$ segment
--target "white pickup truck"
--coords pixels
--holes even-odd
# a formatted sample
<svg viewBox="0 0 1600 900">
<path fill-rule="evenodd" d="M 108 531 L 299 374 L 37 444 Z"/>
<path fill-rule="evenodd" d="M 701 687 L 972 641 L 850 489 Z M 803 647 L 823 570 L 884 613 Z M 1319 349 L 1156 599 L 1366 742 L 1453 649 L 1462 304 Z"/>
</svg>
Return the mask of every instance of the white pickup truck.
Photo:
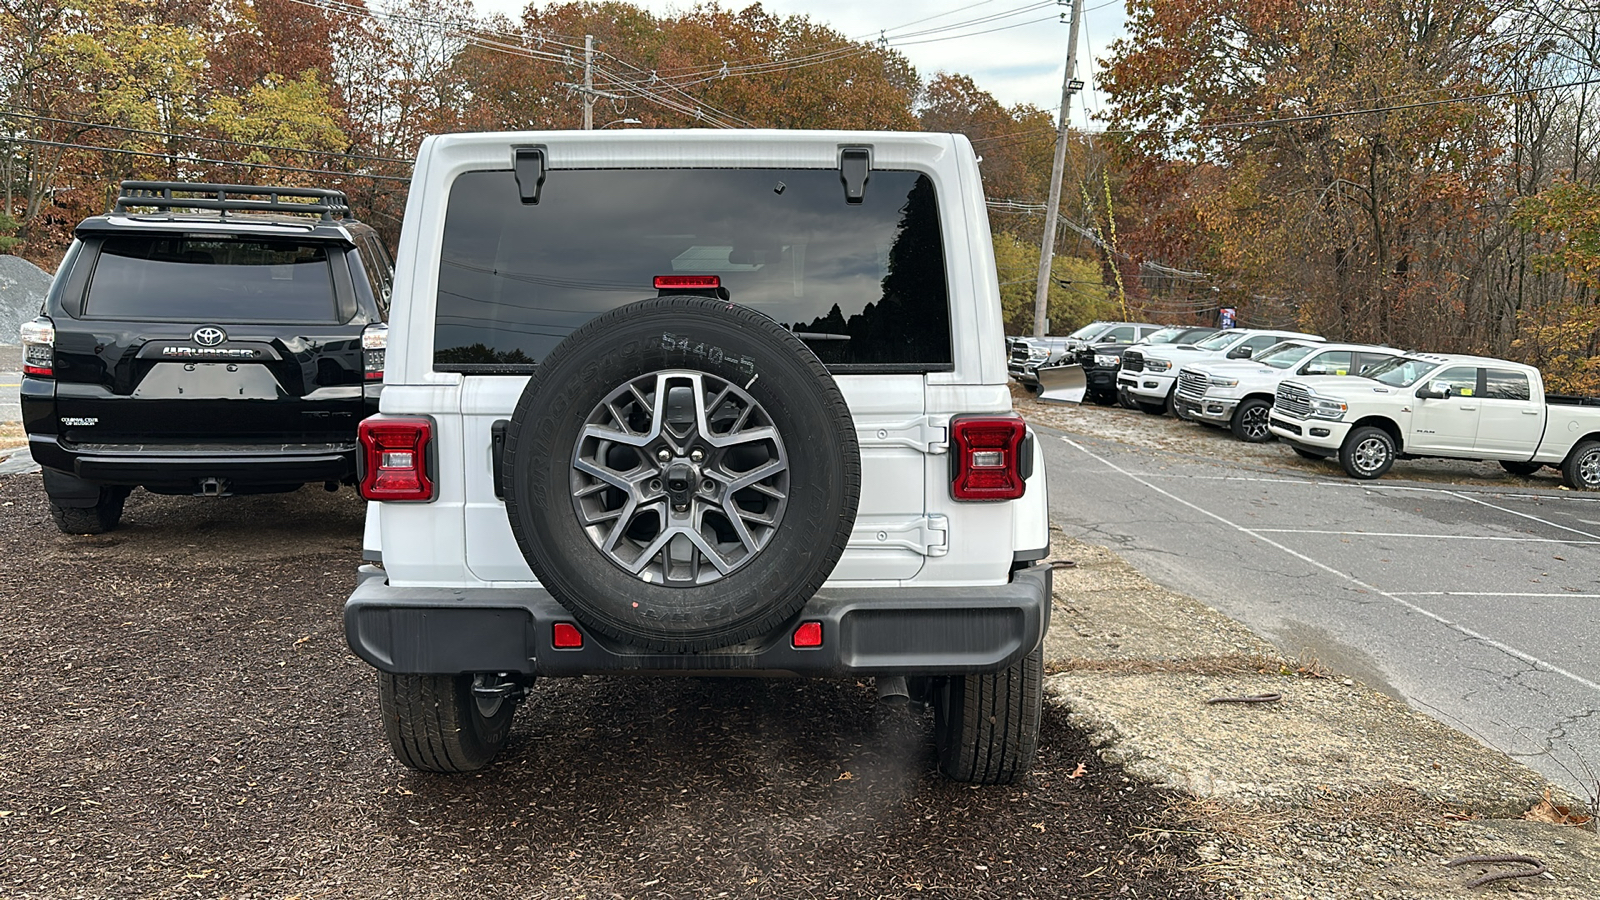
<svg viewBox="0 0 1600 900">
<path fill-rule="evenodd" d="M 1249 360 L 1214 360 L 1186 365 L 1180 370 L 1173 399 L 1174 409 L 1179 418 L 1230 429 L 1237 439 L 1259 444 L 1272 439 L 1268 421 L 1279 382 L 1298 375 L 1350 376 L 1402 353 L 1396 349 L 1358 344 L 1335 344 L 1304 340 L 1283 341 Z"/>
<path fill-rule="evenodd" d="M 1246 329 L 1227 329 L 1193 345 L 1177 345 L 1125 351 L 1116 383 L 1120 395 L 1125 395 L 1147 414 L 1162 415 L 1169 411 L 1178 373 L 1182 365 L 1208 359 L 1247 359 L 1273 345 L 1289 339 L 1323 340 L 1320 336 L 1286 331 Z"/>
<path fill-rule="evenodd" d="M 1528 475 L 1547 465 L 1560 469 L 1564 484 L 1573 489 L 1600 490 L 1600 399 L 1546 396 L 1538 368 L 1498 359 L 1458 355 L 1406 354 L 1380 364 L 1355 377 L 1316 376 L 1287 379 L 1279 384 L 1269 423 L 1270 431 L 1306 458 L 1335 456 L 1350 477 L 1366 480 L 1381 477 L 1400 458 L 1438 457 L 1497 461 L 1511 474 Z"/>
</svg>

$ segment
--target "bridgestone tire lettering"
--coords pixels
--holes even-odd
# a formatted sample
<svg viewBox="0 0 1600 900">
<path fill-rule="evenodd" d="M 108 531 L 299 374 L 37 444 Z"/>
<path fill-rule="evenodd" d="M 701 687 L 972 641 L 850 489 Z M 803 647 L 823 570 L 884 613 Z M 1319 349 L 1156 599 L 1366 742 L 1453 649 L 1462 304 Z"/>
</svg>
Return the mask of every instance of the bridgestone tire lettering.
<svg viewBox="0 0 1600 900">
<path fill-rule="evenodd" d="M 840 389 L 814 354 L 787 329 L 754 310 L 706 297 L 672 296 L 641 301 L 602 314 L 573 332 L 540 363 L 516 405 L 507 434 L 504 489 L 508 521 L 524 557 L 544 588 L 587 629 L 653 651 L 684 652 L 724 647 L 769 634 L 795 615 L 825 581 L 843 552 L 854 524 L 860 488 L 860 462 L 853 421 Z M 740 499 L 734 515 L 717 518 L 721 543 L 699 534 L 683 537 L 696 573 L 706 564 L 704 581 L 659 544 L 677 527 L 666 506 L 705 486 L 708 497 L 723 487 L 732 510 L 735 480 L 715 467 L 721 450 L 692 430 L 692 439 L 644 443 L 678 402 L 674 427 L 687 427 L 682 404 L 695 394 L 684 385 L 705 385 L 692 407 L 710 421 L 709 393 L 736 399 L 740 411 L 762 420 L 773 437 L 766 450 L 783 480 L 758 487 L 774 497 L 772 523 L 753 513 L 748 523 L 739 515 L 747 503 L 759 506 L 763 498 Z M 618 498 L 601 503 L 608 488 L 594 477 L 601 470 Z M 732 545 L 737 553 L 731 562 L 713 550 Z M 616 436 L 593 452 L 597 434 Z M 657 521 L 648 519 L 646 503 L 661 510 Z M 705 449 L 704 458 L 690 460 L 691 448 Z M 665 494 L 674 483 L 680 489 L 670 502 Z M 659 522 L 661 536 L 653 539 L 651 521 Z M 607 521 L 636 523 L 626 530 Z M 662 403 L 649 391 L 659 384 Z"/>
</svg>

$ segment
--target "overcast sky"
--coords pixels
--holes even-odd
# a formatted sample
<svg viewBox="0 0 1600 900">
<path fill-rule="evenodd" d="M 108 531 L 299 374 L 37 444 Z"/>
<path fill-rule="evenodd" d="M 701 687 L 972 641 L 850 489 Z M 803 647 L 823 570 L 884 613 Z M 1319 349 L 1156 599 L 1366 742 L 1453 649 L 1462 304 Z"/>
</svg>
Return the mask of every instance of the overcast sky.
<svg viewBox="0 0 1600 900">
<path fill-rule="evenodd" d="M 938 71 L 966 74 L 1003 104 L 1030 103 L 1047 110 L 1058 107 L 1070 26 L 1060 20 L 1071 7 L 1047 0 L 764 0 L 762 7 L 776 15 L 805 15 L 853 39 L 876 39 L 882 32 L 893 46 L 905 55 L 925 79 Z M 1084 128 L 1084 114 L 1098 109 L 1101 101 L 1092 84 L 1093 58 L 1105 56 L 1108 44 L 1123 33 L 1124 0 L 1085 0 L 1084 25 L 1080 34 L 1078 77 L 1090 83 L 1090 88 L 1073 100 L 1073 122 Z M 527 0 L 474 0 L 479 11 L 503 13 L 517 20 Z M 657 14 L 692 8 L 693 0 L 631 0 Z M 741 9 L 751 4 L 740 0 L 719 0 L 724 8 Z M 534 0 L 534 6 L 550 5 L 542 0 Z"/>
</svg>

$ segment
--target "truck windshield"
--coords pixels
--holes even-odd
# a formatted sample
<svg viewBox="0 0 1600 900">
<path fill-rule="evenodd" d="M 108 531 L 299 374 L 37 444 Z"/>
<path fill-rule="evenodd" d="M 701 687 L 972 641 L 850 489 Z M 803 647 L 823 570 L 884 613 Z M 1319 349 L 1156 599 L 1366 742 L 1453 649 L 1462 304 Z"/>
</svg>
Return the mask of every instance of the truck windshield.
<svg viewBox="0 0 1600 900">
<path fill-rule="evenodd" d="M 1173 343 L 1188 330 L 1180 327 L 1171 327 L 1162 329 L 1147 336 L 1136 343 L 1145 344 L 1168 344 Z"/>
<path fill-rule="evenodd" d="M 1315 349 L 1310 346 L 1295 344 L 1280 344 L 1268 349 L 1256 361 L 1277 369 L 1285 369 L 1293 365 L 1311 353 Z"/>
<path fill-rule="evenodd" d="M 1226 349 L 1241 338 L 1241 332 L 1225 330 L 1195 345 L 1200 349 L 1211 351 Z"/>
<path fill-rule="evenodd" d="M 1409 387 L 1430 372 L 1438 367 L 1439 363 L 1403 357 L 1395 357 L 1376 365 L 1362 373 L 1361 375 L 1391 386 L 1400 387 Z"/>
</svg>

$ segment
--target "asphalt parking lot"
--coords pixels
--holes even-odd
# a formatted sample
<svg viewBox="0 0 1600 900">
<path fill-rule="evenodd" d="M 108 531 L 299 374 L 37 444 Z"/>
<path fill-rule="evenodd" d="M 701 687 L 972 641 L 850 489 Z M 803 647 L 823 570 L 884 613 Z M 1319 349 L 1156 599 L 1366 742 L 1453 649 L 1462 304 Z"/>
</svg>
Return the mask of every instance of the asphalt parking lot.
<svg viewBox="0 0 1600 900">
<path fill-rule="evenodd" d="M 1600 661 L 1593 622 L 1600 609 L 1600 497 L 1535 487 L 1406 482 L 1404 464 L 1383 480 L 1356 483 L 1331 463 L 1302 463 L 1282 448 L 1283 465 L 1273 465 L 1271 451 L 1236 454 L 1239 444 L 1219 431 L 1119 410 L 1085 410 L 1155 433 L 1181 428 L 1202 452 L 1177 453 L 1084 433 L 1049 432 L 1044 443 L 1050 474 L 1052 521 L 1071 537 L 1111 547 L 1160 584 L 1196 597 L 1251 626 L 1288 654 L 1309 658 L 1369 683 L 1511 755 L 1580 795 L 1593 788 L 1592 767 L 1600 768 Z M 1462 463 L 1463 482 L 1477 473 Z"/>
</svg>

